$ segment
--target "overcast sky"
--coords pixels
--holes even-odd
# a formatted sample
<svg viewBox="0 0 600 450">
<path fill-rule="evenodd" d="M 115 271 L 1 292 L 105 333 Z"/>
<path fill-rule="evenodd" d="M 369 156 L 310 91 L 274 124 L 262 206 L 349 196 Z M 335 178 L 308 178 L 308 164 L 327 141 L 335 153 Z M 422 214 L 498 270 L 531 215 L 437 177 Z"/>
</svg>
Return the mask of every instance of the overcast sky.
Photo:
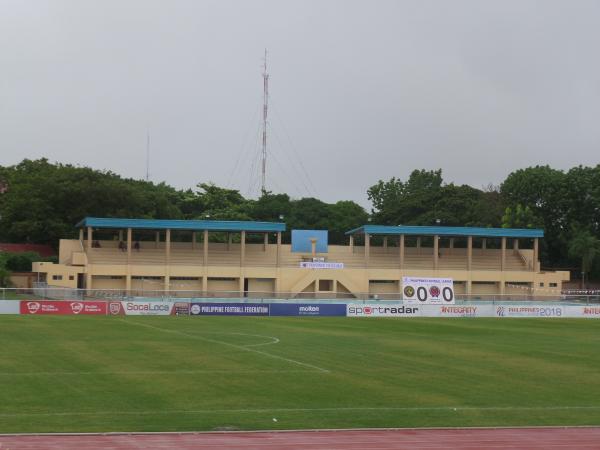
<svg viewBox="0 0 600 450">
<path fill-rule="evenodd" d="M 353 199 L 368 207 L 365 190 L 379 179 L 406 178 L 413 168 L 443 169 L 445 180 L 477 186 L 501 182 L 513 169 L 544 163 L 557 168 L 598 164 L 600 157 L 600 1 L 571 0 L 375 1 L 172 1 L 84 1 L 0 0 L 0 165 L 11 165 L 25 158 L 40 158 L 110 170 L 128 177 L 146 177 L 146 132 L 151 136 L 150 179 L 185 188 L 207 181 L 238 189 L 245 195 L 256 196 L 259 190 L 260 114 L 262 99 L 261 65 L 265 46 L 269 51 L 270 101 L 267 188 L 296 197 L 312 195 L 327 201 Z"/>
</svg>

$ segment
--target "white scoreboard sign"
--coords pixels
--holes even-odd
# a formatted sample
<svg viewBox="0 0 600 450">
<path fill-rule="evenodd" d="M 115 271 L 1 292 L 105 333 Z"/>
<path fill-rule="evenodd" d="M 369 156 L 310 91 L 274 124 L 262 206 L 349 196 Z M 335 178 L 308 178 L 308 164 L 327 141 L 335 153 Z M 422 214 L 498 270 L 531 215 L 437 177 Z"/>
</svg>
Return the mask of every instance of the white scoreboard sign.
<svg viewBox="0 0 600 450">
<path fill-rule="evenodd" d="M 406 303 L 419 304 L 455 304 L 454 294 L 453 281 L 451 278 L 430 278 L 408 277 L 403 277 L 403 299 Z"/>
</svg>

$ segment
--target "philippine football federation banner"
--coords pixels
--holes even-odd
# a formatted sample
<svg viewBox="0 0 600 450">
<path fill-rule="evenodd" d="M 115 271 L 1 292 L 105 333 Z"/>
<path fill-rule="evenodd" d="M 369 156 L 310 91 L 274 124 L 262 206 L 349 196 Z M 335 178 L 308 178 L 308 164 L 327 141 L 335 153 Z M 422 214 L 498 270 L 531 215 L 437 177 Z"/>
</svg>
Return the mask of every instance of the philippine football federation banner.
<svg viewBox="0 0 600 450">
<path fill-rule="evenodd" d="M 221 315 L 244 316 L 268 316 L 270 304 L 256 303 L 192 303 L 190 309 L 190 315 Z"/>
<path fill-rule="evenodd" d="M 431 278 L 409 277 L 403 277 L 403 300 L 409 304 L 455 304 L 454 294 L 453 281 L 451 278 Z"/>
</svg>

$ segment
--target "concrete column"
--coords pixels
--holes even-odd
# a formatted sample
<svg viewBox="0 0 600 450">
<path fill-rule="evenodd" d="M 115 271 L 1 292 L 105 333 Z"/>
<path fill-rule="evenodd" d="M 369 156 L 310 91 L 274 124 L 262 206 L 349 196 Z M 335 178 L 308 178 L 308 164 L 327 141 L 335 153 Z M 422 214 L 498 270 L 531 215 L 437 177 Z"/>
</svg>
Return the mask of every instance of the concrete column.
<svg viewBox="0 0 600 450">
<path fill-rule="evenodd" d="M 268 233 L 264 233 L 264 237 L 263 250 L 265 252 L 267 251 L 268 241 Z"/>
<path fill-rule="evenodd" d="M 118 234 L 119 241 L 123 241 L 123 230 L 119 230 L 119 236 Z"/>
<path fill-rule="evenodd" d="M 203 235 L 203 265 L 206 267 L 208 264 L 208 230 L 204 230 Z"/>
<path fill-rule="evenodd" d="M 156 231 L 155 234 L 155 249 L 157 249 L 159 245 L 158 245 L 160 241 L 160 231 Z"/>
<path fill-rule="evenodd" d="M 277 245 L 276 260 L 276 264 L 278 268 L 280 266 L 281 258 L 281 248 L 282 238 L 282 234 L 281 232 L 277 232 Z"/>
<path fill-rule="evenodd" d="M 370 236 L 367 232 L 364 235 L 365 244 L 364 242 L 365 261 L 365 265 L 367 268 L 369 264 L 370 252 Z"/>
<path fill-rule="evenodd" d="M 417 237 L 417 254 L 420 255 L 421 251 L 420 252 L 421 246 L 421 237 Z"/>
<path fill-rule="evenodd" d="M 351 235 L 349 237 L 349 245 L 350 253 L 353 253 L 354 251 L 354 237 L 355 236 Z"/>
<path fill-rule="evenodd" d="M 92 245 L 92 235 L 93 237 L 92 227 L 87 226 L 87 248 L 88 250 L 91 249 Z"/>
<path fill-rule="evenodd" d="M 472 284 L 471 280 L 466 280 L 466 293 L 467 295 L 471 295 L 472 293 Z"/>
<path fill-rule="evenodd" d="M 246 231 L 242 231 L 241 234 L 240 253 L 240 266 L 244 266 L 245 254 L 245 249 L 246 235 Z"/>
<path fill-rule="evenodd" d="M 501 242 L 501 271 L 503 271 L 505 270 L 506 262 L 506 237 L 502 237 Z"/>
<path fill-rule="evenodd" d="M 388 237 L 386 236 L 384 236 L 383 241 L 383 245 L 384 253 L 387 253 L 388 241 Z"/>
<path fill-rule="evenodd" d="M 231 233 L 227 233 L 227 251 L 230 251 L 232 243 L 233 243 L 233 235 Z"/>
<path fill-rule="evenodd" d="M 537 271 L 538 262 L 539 258 L 539 240 L 538 238 L 534 238 L 533 259 L 533 272 Z"/>
<path fill-rule="evenodd" d="M 311 252 L 312 258 L 315 258 L 316 256 L 316 247 L 317 239 L 315 238 L 310 238 L 311 246 Z"/>
<path fill-rule="evenodd" d="M 92 276 L 91 272 L 87 272 L 86 275 L 86 290 L 90 290 L 93 289 L 92 284 Z"/>
<path fill-rule="evenodd" d="M 83 244 L 84 237 L 84 233 L 83 228 L 80 228 L 79 231 L 79 239 Z"/>
<path fill-rule="evenodd" d="M 403 270 L 404 266 L 405 252 L 405 237 L 404 235 L 400 235 L 399 250 L 400 254 L 399 259 L 400 257 L 400 270 Z"/>
<path fill-rule="evenodd" d="M 165 238 L 165 255 L 166 265 L 170 265 L 170 261 L 171 241 L 171 230 L 167 228 Z"/>
<path fill-rule="evenodd" d="M 197 236 L 196 231 L 193 231 L 192 234 L 192 250 L 195 250 L 196 246 L 196 240 Z"/>
<path fill-rule="evenodd" d="M 449 240 L 449 252 L 447 253 L 451 254 L 453 253 L 454 245 L 454 238 L 451 237 Z"/>
<path fill-rule="evenodd" d="M 518 238 L 514 238 L 513 241 L 513 249 L 515 252 L 518 251 L 519 247 L 519 242 Z"/>
<path fill-rule="evenodd" d="M 483 238 L 482 241 L 482 253 L 484 249 L 485 251 L 487 247 L 487 238 Z"/>
<path fill-rule="evenodd" d="M 472 236 L 468 236 L 467 249 L 467 270 L 470 271 L 472 270 L 472 263 L 473 243 L 473 238 Z M 469 287 L 470 285 L 470 280 L 469 282 Z"/>
<path fill-rule="evenodd" d="M 132 239 L 132 230 L 131 228 L 127 228 L 127 264 L 129 265 L 131 262 Z"/>
<path fill-rule="evenodd" d="M 244 280 L 245 280 L 244 276 L 241 275 L 239 279 L 239 288 L 240 296 L 244 296 Z"/>
<path fill-rule="evenodd" d="M 207 292 L 208 288 L 208 278 L 205 273 L 205 276 L 202 277 L 202 290 L 205 294 Z"/>
<path fill-rule="evenodd" d="M 505 293 L 505 282 L 503 281 L 499 281 L 499 287 L 500 295 L 504 295 Z"/>
<path fill-rule="evenodd" d="M 439 256 L 439 236 L 434 234 L 433 239 L 433 256 L 434 270 L 438 270 Z"/>
<path fill-rule="evenodd" d="M 129 292 L 131 291 L 131 275 L 129 272 L 126 276 L 126 290 L 129 296 Z"/>
<path fill-rule="evenodd" d="M 165 236 L 165 255 L 166 263 L 164 279 L 164 290 L 166 294 L 170 288 L 170 263 L 171 257 L 170 259 L 171 253 L 171 230 L 167 228 Z"/>
</svg>

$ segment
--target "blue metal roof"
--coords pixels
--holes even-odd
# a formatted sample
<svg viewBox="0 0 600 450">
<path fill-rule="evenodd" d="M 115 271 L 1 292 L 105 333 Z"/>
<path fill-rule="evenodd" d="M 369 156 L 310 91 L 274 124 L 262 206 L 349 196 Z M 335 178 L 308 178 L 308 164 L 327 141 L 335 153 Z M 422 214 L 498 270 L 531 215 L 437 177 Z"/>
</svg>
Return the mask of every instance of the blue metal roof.
<svg viewBox="0 0 600 450">
<path fill-rule="evenodd" d="M 539 229 L 490 228 L 470 227 L 430 226 L 405 226 L 401 225 L 397 226 L 365 225 L 349 231 L 344 234 L 348 235 L 355 234 L 384 235 L 418 235 L 422 236 L 427 235 L 450 236 L 498 237 L 521 238 L 540 238 L 544 236 L 544 231 Z"/>
<path fill-rule="evenodd" d="M 244 221 L 193 220 L 172 220 L 138 219 L 114 218 L 102 218 L 86 217 L 75 226 L 78 227 L 84 227 L 122 229 L 130 228 L 135 229 L 145 229 L 160 230 L 164 229 L 197 231 L 202 230 L 230 232 L 238 232 L 242 231 L 253 232 L 274 232 L 285 231 L 286 227 L 285 223 Z"/>
</svg>

